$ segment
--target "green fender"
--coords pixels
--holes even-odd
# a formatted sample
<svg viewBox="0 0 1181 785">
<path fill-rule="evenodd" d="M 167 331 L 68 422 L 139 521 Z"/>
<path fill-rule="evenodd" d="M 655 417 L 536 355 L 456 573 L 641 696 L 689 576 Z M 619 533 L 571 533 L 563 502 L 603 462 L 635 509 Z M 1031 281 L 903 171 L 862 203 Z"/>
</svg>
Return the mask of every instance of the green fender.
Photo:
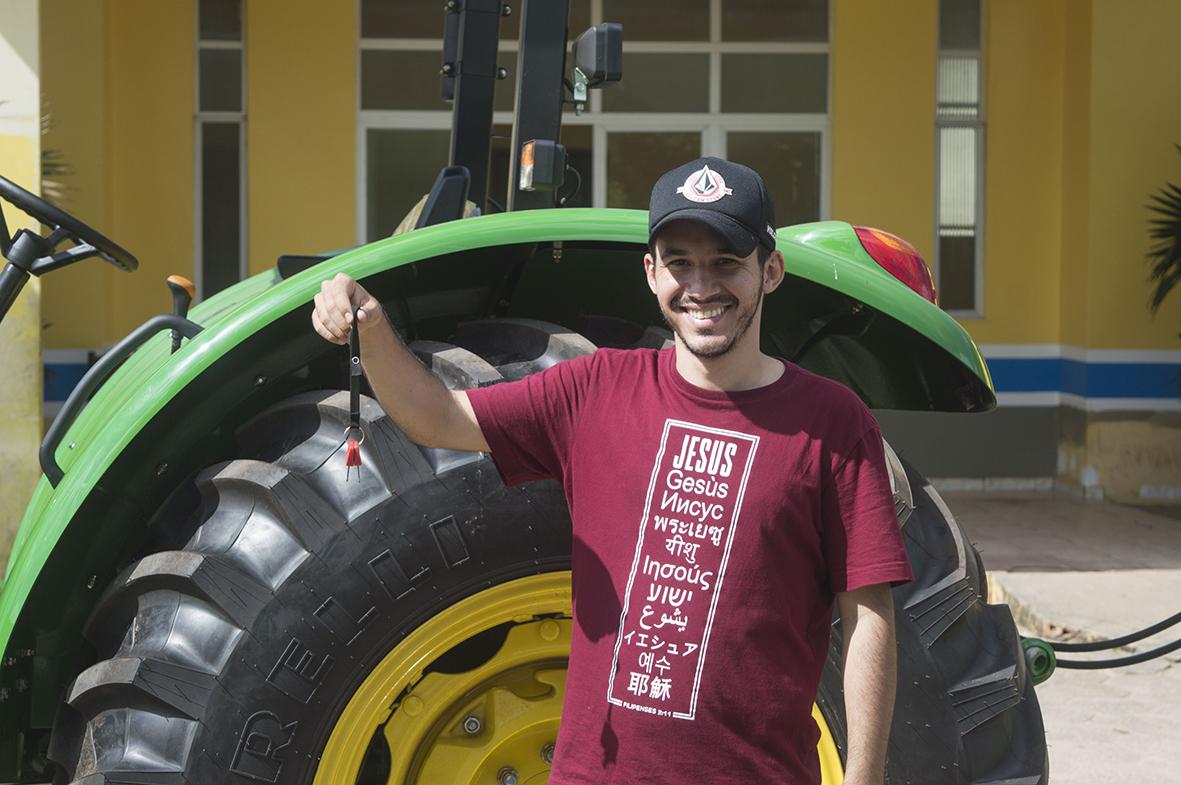
<svg viewBox="0 0 1181 785">
<path fill-rule="evenodd" d="M 91 400 L 57 449 L 57 459 L 66 476 L 55 489 L 43 476 L 32 498 L 15 541 L 0 593 L 0 650 L 6 654 L 0 670 L 13 668 L 23 656 L 38 656 L 26 648 L 32 641 L 11 639 L 19 621 L 46 627 L 45 620 L 22 619 L 28 600 L 66 531 L 101 524 L 78 514 L 118 458 L 129 449 L 139 450 L 141 433 L 174 398 L 201 385 L 200 378 L 211 366 L 273 323 L 310 303 L 323 280 L 343 271 L 359 280 L 420 261 L 470 250 L 516 244 L 583 241 L 623 244 L 638 258 L 647 241 L 647 214 L 641 211 L 606 209 L 561 209 L 489 215 L 425 228 L 354 249 L 283 281 L 273 270 L 251 277 L 194 308 L 190 317 L 206 329 L 172 355 L 167 332 L 152 338 L 123 364 Z M 821 293 L 850 302 L 859 301 L 882 317 L 886 336 L 910 335 L 896 357 L 899 366 L 926 357 L 941 365 L 930 376 L 947 387 L 955 387 L 954 404 L 936 406 L 928 402 L 911 405 L 904 399 L 883 401 L 890 408 L 938 408 L 963 411 L 990 410 L 996 402 L 986 364 L 961 325 L 888 274 L 867 255 L 849 224 L 832 221 L 783 228 L 778 239 L 790 276 L 784 287 L 803 291 L 802 298 Z M 0 727 L 13 728 L 12 723 L 11 706 L 0 706 Z M 871 406 L 883 403 L 874 391 L 858 390 Z M 83 565 L 75 570 L 91 571 L 80 554 L 68 557 Z M 890 385 L 887 362 L 882 385 Z M 767 312 L 779 306 L 769 298 Z M 62 630 L 76 637 L 78 630 Z"/>
</svg>

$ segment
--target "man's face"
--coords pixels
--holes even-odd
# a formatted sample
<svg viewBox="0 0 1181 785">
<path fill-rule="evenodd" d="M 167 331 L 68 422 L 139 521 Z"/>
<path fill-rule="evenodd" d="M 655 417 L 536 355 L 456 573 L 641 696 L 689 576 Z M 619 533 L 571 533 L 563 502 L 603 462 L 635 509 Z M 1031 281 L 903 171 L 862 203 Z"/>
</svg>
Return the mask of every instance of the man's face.
<svg viewBox="0 0 1181 785">
<path fill-rule="evenodd" d="M 664 318 L 689 351 L 699 358 L 712 358 L 724 355 L 746 336 L 752 324 L 757 327 L 748 340 L 758 341 L 757 329 L 763 295 L 775 289 L 783 278 L 783 257 L 775 251 L 762 267 L 757 260 L 758 249 L 743 258 L 726 246 L 722 237 L 704 225 L 693 221 L 676 221 L 662 229 L 655 242 L 656 255 L 645 255 L 645 267 L 650 287 L 656 296 Z"/>
</svg>

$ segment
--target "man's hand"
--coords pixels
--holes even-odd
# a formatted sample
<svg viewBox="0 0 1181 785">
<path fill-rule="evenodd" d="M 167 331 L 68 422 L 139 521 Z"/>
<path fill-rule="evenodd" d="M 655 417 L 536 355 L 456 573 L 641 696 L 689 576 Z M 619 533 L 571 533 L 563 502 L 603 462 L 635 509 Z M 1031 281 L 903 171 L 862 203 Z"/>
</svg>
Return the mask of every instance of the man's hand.
<svg viewBox="0 0 1181 785">
<path fill-rule="evenodd" d="M 380 303 L 374 298 L 356 281 L 344 273 L 338 273 L 333 279 L 322 281 L 320 293 L 314 297 L 315 308 L 312 315 L 313 328 L 327 340 L 340 345 L 347 345 L 352 327 L 352 309 L 357 306 L 358 329 L 364 334 L 374 324 L 385 320 Z"/>
<path fill-rule="evenodd" d="M 387 320 L 379 302 L 349 276 L 342 273 L 322 283 L 320 293 L 316 295 L 312 323 L 317 333 L 332 343 L 346 345 L 353 325 L 352 308 L 358 307 L 356 327 L 363 336 L 362 367 L 380 404 L 410 439 L 421 446 L 488 452 L 489 448 L 467 396 L 463 390 L 448 390 L 404 345 Z"/>
<path fill-rule="evenodd" d="M 882 583 L 863 587 L 837 595 L 844 649 L 844 684 L 848 738 L 848 755 L 844 782 L 848 785 L 883 785 L 886 751 L 893 712 L 896 684 L 896 652 L 893 597 L 889 585 Z"/>
</svg>

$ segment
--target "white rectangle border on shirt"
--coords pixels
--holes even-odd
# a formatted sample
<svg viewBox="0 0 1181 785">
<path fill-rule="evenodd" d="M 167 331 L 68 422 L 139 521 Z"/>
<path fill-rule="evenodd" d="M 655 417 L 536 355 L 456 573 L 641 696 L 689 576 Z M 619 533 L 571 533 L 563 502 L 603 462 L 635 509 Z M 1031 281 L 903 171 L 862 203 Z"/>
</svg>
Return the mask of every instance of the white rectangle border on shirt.
<svg viewBox="0 0 1181 785">
<path fill-rule="evenodd" d="M 619 651 L 630 601 L 631 592 L 643 550 L 644 536 L 650 520 L 652 502 L 655 486 L 667 446 L 669 431 L 673 426 L 747 441 L 751 443 L 750 450 L 734 504 L 734 509 L 703 634 L 691 696 L 689 713 L 675 712 L 670 716 L 694 721 L 701 675 L 704 664 L 716 608 L 722 589 L 725 574 L 750 474 L 752 470 L 759 441 L 759 436 L 677 420 L 666 419 L 650 480 L 632 565 L 623 597 L 623 603 L 607 683 L 607 699 L 610 704 L 624 707 L 624 701 L 613 697 L 612 692 L 618 665 Z"/>
</svg>

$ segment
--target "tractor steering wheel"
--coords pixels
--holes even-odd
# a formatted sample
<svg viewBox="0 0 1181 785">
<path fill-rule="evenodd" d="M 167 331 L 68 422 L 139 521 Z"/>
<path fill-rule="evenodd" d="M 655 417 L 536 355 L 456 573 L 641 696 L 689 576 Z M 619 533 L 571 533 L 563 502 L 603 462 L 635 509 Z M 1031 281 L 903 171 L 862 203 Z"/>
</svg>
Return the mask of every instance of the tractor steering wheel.
<svg viewBox="0 0 1181 785">
<path fill-rule="evenodd" d="M 14 265 L 33 275 L 39 275 L 95 255 L 122 270 L 130 272 L 138 268 L 138 260 L 128 251 L 93 228 L 0 175 L 0 197 L 50 229 L 49 237 L 43 238 L 23 230 L 11 237 L 0 212 L 0 252 Z M 72 240 L 76 245 L 56 254 L 53 250 L 66 239 Z M 32 243 L 32 247 L 23 248 L 22 240 Z M 10 256 L 10 251 L 18 252 Z"/>
</svg>

